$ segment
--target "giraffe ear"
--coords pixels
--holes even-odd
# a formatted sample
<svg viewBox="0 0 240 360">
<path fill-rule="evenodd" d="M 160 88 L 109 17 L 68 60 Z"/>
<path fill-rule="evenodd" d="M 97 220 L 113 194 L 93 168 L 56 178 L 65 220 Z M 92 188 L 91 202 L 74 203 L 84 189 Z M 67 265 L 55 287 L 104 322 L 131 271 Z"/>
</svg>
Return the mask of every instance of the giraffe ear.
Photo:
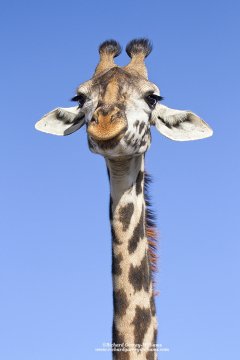
<svg viewBox="0 0 240 360">
<path fill-rule="evenodd" d="M 187 111 L 171 109 L 158 103 L 152 114 L 152 122 L 160 133 L 169 138 L 176 141 L 185 141 L 201 139 L 212 136 L 213 131 L 208 124 L 195 114 L 190 111 Z"/>
<path fill-rule="evenodd" d="M 35 128 L 40 131 L 51 134 L 63 136 L 68 135 L 78 130 L 84 125 L 85 119 L 84 120 L 85 115 L 80 111 L 78 107 L 70 107 L 68 108 L 57 108 L 48 113 L 40 120 L 35 124 Z"/>
</svg>

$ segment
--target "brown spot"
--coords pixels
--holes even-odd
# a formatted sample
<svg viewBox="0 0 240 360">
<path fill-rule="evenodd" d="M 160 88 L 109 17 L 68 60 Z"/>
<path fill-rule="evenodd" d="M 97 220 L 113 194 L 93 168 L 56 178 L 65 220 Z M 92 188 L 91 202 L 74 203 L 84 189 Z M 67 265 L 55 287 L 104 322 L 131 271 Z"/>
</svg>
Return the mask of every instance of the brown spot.
<svg viewBox="0 0 240 360">
<path fill-rule="evenodd" d="M 124 342 L 124 338 L 123 336 L 118 330 L 116 326 L 115 321 L 113 321 L 112 333 L 112 337 L 113 343 L 120 344 Z"/>
<path fill-rule="evenodd" d="M 133 234 L 129 241 L 128 246 L 128 250 L 131 255 L 136 249 L 138 244 L 139 240 L 144 237 L 144 207 L 142 207 L 142 211 L 141 216 L 138 223 L 133 232 Z"/>
<path fill-rule="evenodd" d="M 135 127 L 138 127 L 139 123 L 139 120 L 136 120 L 134 124 Z"/>
<path fill-rule="evenodd" d="M 118 348 L 118 350 L 122 348 L 123 350 L 124 348 L 124 344 L 125 342 L 124 337 L 118 330 L 114 321 L 113 320 L 112 335 L 112 339 L 113 349 L 112 347 L 113 353 L 113 359 L 116 360 L 130 360 L 130 357 L 129 352 L 120 351 L 116 351 Z"/>
<path fill-rule="evenodd" d="M 152 315 L 155 316 L 156 314 L 156 309 L 155 302 L 153 294 L 152 295 L 150 299 L 150 306 Z"/>
<path fill-rule="evenodd" d="M 130 138 L 129 139 L 129 134 L 128 137 L 124 139 L 125 143 L 129 146 L 132 145 L 130 146 L 134 145 L 132 143 L 135 136 L 135 134 L 132 134 Z"/>
<path fill-rule="evenodd" d="M 149 268 L 148 259 L 147 255 L 145 255 L 140 264 L 141 265 L 134 267 L 131 263 L 131 266 L 129 272 L 129 280 L 133 287 L 135 292 L 140 291 L 143 287 L 145 291 L 149 291 L 150 282 L 151 280 L 149 272 Z"/>
<path fill-rule="evenodd" d="M 122 274 L 122 270 L 120 264 L 123 259 L 123 258 L 122 254 L 117 255 L 115 256 L 113 251 L 112 256 L 112 274 L 115 275 L 120 275 Z"/>
<path fill-rule="evenodd" d="M 128 228 L 130 224 L 131 219 L 134 211 L 134 207 L 133 203 L 130 203 L 125 206 L 120 208 L 119 213 L 119 219 L 123 226 L 123 231 L 126 231 Z"/>
<path fill-rule="evenodd" d="M 141 192 L 142 194 L 143 188 L 142 183 L 143 181 L 144 175 L 143 171 L 140 170 L 137 177 L 136 182 L 136 193 L 137 197 Z"/>
<path fill-rule="evenodd" d="M 135 315 L 132 323 L 134 326 L 134 330 L 135 344 L 139 344 L 142 345 L 143 343 L 144 337 L 150 325 L 151 321 L 151 314 L 150 309 L 142 308 L 138 306 L 136 306 Z"/>
<path fill-rule="evenodd" d="M 155 358 L 154 351 L 150 350 L 146 353 L 146 360 L 155 360 Z"/>
<path fill-rule="evenodd" d="M 146 123 L 142 122 L 139 127 L 139 133 L 140 135 L 142 131 L 144 128 L 145 124 Z"/>
<path fill-rule="evenodd" d="M 142 140 L 140 144 L 140 148 L 141 147 L 146 145 L 146 140 Z"/>
<path fill-rule="evenodd" d="M 111 230 L 113 244 L 114 243 L 118 245 L 121 245 L 122 243 L 118 238 L 112 225 Z"/>
<path fill-rule="evenodd" d="M 121 316 L 125 315 L 126 313 L 127 308 L 129 304 L 128 303 L 127 296 L 124 290 L 122 289 L 121 289 L 113 292 L 113 293 L 114 311 L 116 315 Z"/>
</svg>

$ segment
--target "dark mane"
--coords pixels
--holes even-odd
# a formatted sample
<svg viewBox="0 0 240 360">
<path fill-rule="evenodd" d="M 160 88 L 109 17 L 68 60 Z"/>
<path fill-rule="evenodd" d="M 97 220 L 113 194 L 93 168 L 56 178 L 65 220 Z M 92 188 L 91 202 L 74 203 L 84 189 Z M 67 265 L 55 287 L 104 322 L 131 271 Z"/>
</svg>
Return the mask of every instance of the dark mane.
<svg viewBox="0 0 240 360">
<path fill-rule="evenodd" d="M 151 208 L 151 203 L 149 193 L 149 185 L 152 181 L 150 175 L 145 172 L 144 173 L 144 194 L 146 206 L 146 215 L 145 222 L 146 230 L 146 234 L 148 241 L 149 249 L 148 247 L 149 255 L 149 260 L 151 268 L 151 273 L 153 285 L 154 288 L 155 286 L 155 282 L 154 275 L 157 271 L 157 258 L 158 260 L 157 251 L 157 239 L 158 237 L 156 225 L 155 220 L 156 222 L 156 217 L 152 209 Z M 158 295 L 158 292 L 154 291 L 154 295 Z"/>
</svg>

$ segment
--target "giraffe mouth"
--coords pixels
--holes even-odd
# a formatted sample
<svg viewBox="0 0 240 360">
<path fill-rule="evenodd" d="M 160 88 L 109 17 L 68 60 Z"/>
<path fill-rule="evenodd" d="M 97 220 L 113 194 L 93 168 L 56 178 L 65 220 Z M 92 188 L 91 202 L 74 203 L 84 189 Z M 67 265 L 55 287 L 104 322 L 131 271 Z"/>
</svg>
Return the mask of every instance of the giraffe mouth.
<svg viewBox="0 0 240 360">
<path fill-rule="evenodd" d="M 123 138 L 127 130 L 127 126 L 121 130 L 117 135 L 109 139 L 104 140 L 102 139 L 97 139 L 91 136 L 90 137 L 91 140 L 96 144 L 103 150 L 106 150 L 111 149 L 117 146 L 122 138 Z"/>
<path fill-rule="evenodd" d="M 127 124 L 124 118 L 114 120 L 106 121 L 98 121 L 98 119 L 93 118 L 89 124 L 88 123 L 87 130 L 88 134 L 96 141 L 106 141 L 114 139 L 121 135 L 121 134 L 126 132 L 127 128 Z"/>
</svg>

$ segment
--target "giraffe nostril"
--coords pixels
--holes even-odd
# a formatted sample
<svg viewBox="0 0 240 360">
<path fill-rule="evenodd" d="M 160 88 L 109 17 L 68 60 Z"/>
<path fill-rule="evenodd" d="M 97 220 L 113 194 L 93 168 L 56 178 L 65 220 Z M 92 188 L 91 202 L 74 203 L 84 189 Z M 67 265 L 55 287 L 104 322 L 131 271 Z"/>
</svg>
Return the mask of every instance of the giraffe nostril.
<svg viewBox="0 0 240 360">
<path fill-rule="evenodd" d="M 93 123 L 98 124 L 98 120 L 96 116 L 93 115 L 91 121 L 90 119 L 90 123 Z"/>
<path fill-rule="evenodd" d="M 122 118 L 123 118 L 123 114 L 119 111 L 118 112 L 112 115 L 110 119 L 110 121 L 111 123 L 115 121 L 117 121 Z"/>
</svg>

